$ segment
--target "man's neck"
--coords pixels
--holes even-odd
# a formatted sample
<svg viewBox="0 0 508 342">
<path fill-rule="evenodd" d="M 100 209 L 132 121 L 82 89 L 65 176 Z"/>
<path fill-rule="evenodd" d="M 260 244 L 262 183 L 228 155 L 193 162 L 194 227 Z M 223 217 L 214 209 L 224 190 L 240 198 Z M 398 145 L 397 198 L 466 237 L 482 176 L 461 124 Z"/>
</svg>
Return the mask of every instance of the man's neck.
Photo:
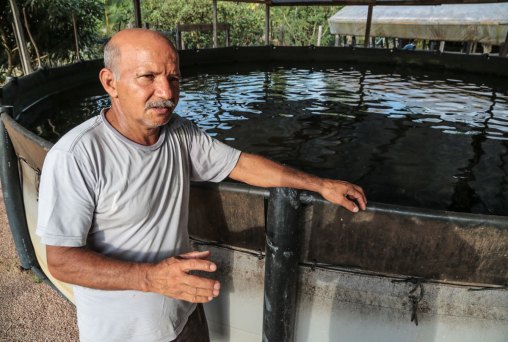
<svg viewBox="0 0 508 342">
<path fill-rule="evenodd" d="M 110 109 L 106 110 L 105 117 L 112 127 L 125 137 L 130 140 L 141 145 L 149 146 L 154 144 L 158 141 L 160 134 L 160 127 L 150 128 L 143 128 L 129 121 L 125 120 L 119 120 L 119 116 L 117 111 L 112 108 L 108 108 Z"/>
</svg>

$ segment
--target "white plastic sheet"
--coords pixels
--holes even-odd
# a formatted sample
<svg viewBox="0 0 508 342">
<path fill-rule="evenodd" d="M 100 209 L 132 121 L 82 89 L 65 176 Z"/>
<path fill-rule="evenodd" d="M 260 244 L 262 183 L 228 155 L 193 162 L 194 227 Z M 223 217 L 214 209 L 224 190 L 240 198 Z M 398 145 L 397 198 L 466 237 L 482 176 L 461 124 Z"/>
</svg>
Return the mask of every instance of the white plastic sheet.
<svg viewBox="0 0 508 342">
<path fill-rule="evenodd" d="M 508 2 L 498 4 L 475 4 L 428 6 L 374 6 L 371 27 L 371 36 L 384 37 L 394 37 L 412 39 L 421 39 L 443 41 L 465 41 L 496 45 L 504 43 L 508 30 Z M 328 20 L 331 34 L 365 36 L 368 6 L 346 6 Z"/>
</svg>

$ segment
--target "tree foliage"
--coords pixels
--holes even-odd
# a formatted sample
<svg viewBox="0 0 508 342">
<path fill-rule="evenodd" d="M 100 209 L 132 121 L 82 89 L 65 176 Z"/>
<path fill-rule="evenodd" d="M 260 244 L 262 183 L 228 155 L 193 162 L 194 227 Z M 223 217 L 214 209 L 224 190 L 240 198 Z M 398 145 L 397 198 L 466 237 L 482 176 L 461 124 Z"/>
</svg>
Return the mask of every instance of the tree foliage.
<svg viewBox="0 0 508 342">
<path fill-rule="evenodd" d="M 8 1 L 9 0 L 0 0 L 0 43 L 1 49 L 0 60 L 1 64 L 0 75 L 0 84 L 3 81 L 2 76 L 6 74 L 11 75 L 16 64 L 19 63 L 19 59 L 16 53 L 17 47 L 15 39 L 13 33 L 13 29 L 11 24 L 12 20 L 12 16 Z"/>
<path fill-rule="evenodd" d="M 74 61 L 79 58 L 100 57 L 101 50 L 97 42 L 128 26 L 132 26 L 134 21 L 133 0 L 17 0 L 26 39 L 34 66 L 51 66 Z M 332 45 L 334 40 L 328 30 L 327 19 L 337 11 L 339 7 L 301 6 L 303 7 L 272 7 L 270 19 L 271 33 L 269 43 L 279 45 L 317 45 L 319 28 L 322 25 L 321 45 Z M 173 0 L 169 1 L 151 0 L 142 0 L 142 21 L 149 23 L 152 28 L 164 31 L 173 38 L 177 24 L 212 24 L 212 0 Z M 264 44 L 265 6 L 260 4 L 218 1 L 218 22 L 230 24 L 230 44 L 244 46 Z M 2 76 L 15 74 L 20 62 L 12 25 L 13 21 L 9 0 L 0 0 L 0 39 L 1 53 L 0 84 Z M 213 45 L 212 32 L 185 32 L 183 36 L 186 48 L 209 48 Z M 76 56 L 73 29 L 73 14 L 78 26 L 81 56 Z M 219 45 L 223 46 L 225 42 L 225 32 L 219 32 Z M 24 13 L 28 24 L 24 24 Z"/>
<path fill-rule="evenodd" d="M 324 7 L 309 6 L 305 7 L 277 7 L 272 9 L 273 14 L 272 25 L 272 30 L 274 35 L 279 34 L 276 39 L 282 38 L 281 45 L 301 46 L 317 45 L 319 29 L 319 25 L 322 27 L 321 44 L 326 46 L 334 44 L 334 37 L 329 33 L 327 20 L 341 8 L 337 7 Z"/>
<path fill-rule="evenodd" d="M 322 25 L 321 45 L 331 45 L 334 40 L 328 30 L 327 19 L 337 11 L 340 7 L 320 6 L 311 6 L 307 7 L 271 7 L 270 25 L 271 29 L 270 43 L 281 45 L 317 45 L 318 29 Z M 143 21 L 148 22 L 154 27 L 166 31 L 173 32 L 177 24 L 212 23 L 212 2 L 208 0 L 176 0 L 165 2 L 154 0 L 146 0 L 142 2 Z M 231 45 L 264 45 L 265 5 L 247 3 L 235 3 L 227 1 L 218 3 L 218 22 L 231 24 Z M 196 47 L 203 48 L 212 46 L 212 33 L 207 33 L 194 32 L 185 34 L 186 47 L 191 48 Z"/>
<path fill-rule="evenodd" d="M 96 42 L 98 22 L 103 16 L 103 3 L 93 0 L 28 0 L 22 1 L 18 0 L 17 4 L 30 55 L 35 67 L 40 66 L 52 66 L 78 59 L 75 50 L 75 45 L 73 21 L 73 15 L 76 21 L 82 58 L 94 53 L 93 47 Z M 13 30 L 13 19 L 10 5 L 8 0 L 0 0 L 1 17 L 0 30 L 0 41 L 2 45 L 2 54 L 0 60 L 5 67 L 3 71 L 6 75 L 11 75 L 15 67 L 19 62 L 16 43 Z"/>
<path fill-rule="evenodd" d="M 213 20 L 212 13 L 212 2 L 209 0 L 178 0 L 167 2 L 160 2 L 156 0 L 147 0 L 142 3 L 144 16 L 143 21 L 149 22 L 152 27 L 174 34 L 177 24 L 211 24 Z M 231 25 L 230 32 L 230 43 L 233 45 L 258 45 L 262 43 L 264 13 L 260 6 L 255 4 L 236 4 L 227 2 L 219 2 L 218 9 L 218 21 L 221 23 L 228 23 Z M 212 32 L 187 32 L 183 35 L 187 48 L 203 48 L 212 47 Z M 219 36 L 219 42 L 225 42 L 225 33 L 221 32 Z"/>
<path fill-rule="evenodd" d="M 104 0 L 104 21 L 100 31 L 103 36 L 110 36 L 112 32 L 116 32 L 126 27 L 128 24 L 133 22 L 134 20 L 133 2 L 130 0 Z"/>
</svg>

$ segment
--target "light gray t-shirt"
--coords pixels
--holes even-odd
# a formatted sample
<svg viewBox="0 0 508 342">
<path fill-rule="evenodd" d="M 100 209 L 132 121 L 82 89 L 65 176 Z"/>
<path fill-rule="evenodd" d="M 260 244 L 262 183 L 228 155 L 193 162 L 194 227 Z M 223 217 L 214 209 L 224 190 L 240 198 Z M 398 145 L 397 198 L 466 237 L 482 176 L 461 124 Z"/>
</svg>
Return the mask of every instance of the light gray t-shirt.
<svg viewBox="0 0 508 342">
<path fill-rule="evenodd" d="M 227 177 L 236 165 L 240 152 L 206 135 L 190 122 L 174 114 L 171 122 L 164 127 L 156 144 L 149 146 L 139 145 L 124 137 L 106 121 L 104 112 L 73 129 L 58 141 L 46 157 L 41 178 L 37 232 L 44 244 L 77 247 L 84 246 L 116 259 L 139 262 L 155 262 L 186 252 L 190 250 L 187 230 L 190 181 L 220 181 Z M 80 336 L 81 341 L 134 341 L 167 342 L 177 337 L 196 305 L 157 294 L 134 291 L 106 291 L 74 286 Z"/>
</svg>

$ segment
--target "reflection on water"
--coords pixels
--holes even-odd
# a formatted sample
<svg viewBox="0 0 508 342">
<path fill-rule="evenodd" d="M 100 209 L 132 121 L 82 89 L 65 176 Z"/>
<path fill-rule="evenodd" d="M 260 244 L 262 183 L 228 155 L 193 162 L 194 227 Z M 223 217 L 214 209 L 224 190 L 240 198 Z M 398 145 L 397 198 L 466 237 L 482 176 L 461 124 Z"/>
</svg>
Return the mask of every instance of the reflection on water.
<svg viewBox="0 0 508 342">
<path fill-rule="evenodd" d="M 457 75 L 432 75 L 417 73 L 378 72 L 349 66 L 313 68 L 301 66 L 297 68 L 283 67 L 224 73 L 201 73 L 183 78 L 181 99 L 176 112 L 194 121 L 210 134 L 241 150 L 261 154 L 277 161 L 326 177 L 346 179 L 362 185 L 371 201 L 457 211 L 508 215 L 508 94 L 506 88 L 463 80 Z M 53 142 L 71 127 L 99 112 L 109 101 L 98 87 L 85 87 L 48 100 L 48 110 L 42 119 L 33 124 L 33 130 Z"/>
</svg>

